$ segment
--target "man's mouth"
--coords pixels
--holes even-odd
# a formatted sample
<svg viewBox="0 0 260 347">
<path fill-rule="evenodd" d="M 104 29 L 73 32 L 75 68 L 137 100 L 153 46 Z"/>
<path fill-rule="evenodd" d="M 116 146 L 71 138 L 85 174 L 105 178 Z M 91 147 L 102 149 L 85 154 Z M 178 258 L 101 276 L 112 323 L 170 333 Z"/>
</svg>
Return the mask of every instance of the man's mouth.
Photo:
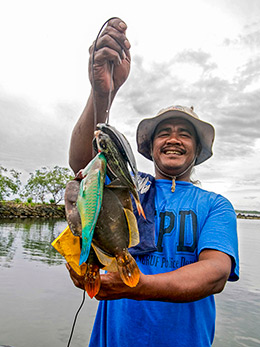
<svg viewBox="0 0 260 347">
<path fill-rule="evenodd" d="M 179 156 L 184 154 L 185 152 L 184 150 L 178 149 L 171 149 L 167 148 L 169 149 L 165 148 L 167 149 L 162 149 L 161 152 L 167 155 L 177 155 Z"/>
<path fill-rule="evenodd" d="M 163 152 L 167 155 L 170 154 L 179 155 L 183 154 L 178 151 L 168 150 Z"/>
</svg>

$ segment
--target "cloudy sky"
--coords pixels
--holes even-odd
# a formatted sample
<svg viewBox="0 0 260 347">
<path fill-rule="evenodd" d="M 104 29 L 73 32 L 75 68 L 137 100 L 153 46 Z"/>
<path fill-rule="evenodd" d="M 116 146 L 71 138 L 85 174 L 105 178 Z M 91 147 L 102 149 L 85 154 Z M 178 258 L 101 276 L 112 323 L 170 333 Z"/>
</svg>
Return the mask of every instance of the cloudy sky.
<svg viewBox="0 0 260 347">
<path fill-rule="evenodd" d="M 160 109 L 173 104 L 192 106 L 202 119 L 214 124 L 216 131 L 213 158 L 197 167 L 194 178 L 199 179 L 203 188 L 222 194 L 229 198 L 236 209 L 260 209 L 260 42 L 260 0 L 200 0 L 124 1 L 50 0 L 10 0 L 0 2 L 0 140 L 0 164 L 9 169 L 13 168 L 21 172 L 23 180 L 27 180 L 29 173 L 43 166 L 52 167 L 56 165 L 68 167 L 68 150 L 71 131 L 85 105 L 90 89 L 87 72 L 88 50 L 103 23 L 112 16 L 120 16 L 128 25 L 127 35 L 131 44 L 132 66 L 129 78 L 118 94 L 111 110 L 111 123 L 124 133 L 130 142 L 136 155 L 139 170 L 153 173 L 153 165 L 136 153 L 135 130 L 141 118 L 153 116 Z"/>
</svg>

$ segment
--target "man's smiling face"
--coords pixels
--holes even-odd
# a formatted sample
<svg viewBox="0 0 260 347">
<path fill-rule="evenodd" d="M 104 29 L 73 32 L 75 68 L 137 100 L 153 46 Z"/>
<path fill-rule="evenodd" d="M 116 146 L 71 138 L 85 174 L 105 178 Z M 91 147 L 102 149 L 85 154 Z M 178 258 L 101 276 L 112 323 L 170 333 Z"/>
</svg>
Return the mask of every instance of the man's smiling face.
<svg viewBox="0 0 260 347">
<path fill-rule="evenodd" d="M 161 170 L 167 174 L 175 177 L 185 171 L 194 160 L 197 148 L 196 139 L 196 131 L 191 123 L 181 118 L 174 118 L 163 121 L 156 128 L 153 138 L 153 145 L 152 152 L 154 161 L 159 168 Z M 155 174 L 156 178 L 166 178 L 155 166 Z M 188 170 L 187 174 L 180 178 L 182 180 L 189 180 L 190 170 Z"/>
</svg>

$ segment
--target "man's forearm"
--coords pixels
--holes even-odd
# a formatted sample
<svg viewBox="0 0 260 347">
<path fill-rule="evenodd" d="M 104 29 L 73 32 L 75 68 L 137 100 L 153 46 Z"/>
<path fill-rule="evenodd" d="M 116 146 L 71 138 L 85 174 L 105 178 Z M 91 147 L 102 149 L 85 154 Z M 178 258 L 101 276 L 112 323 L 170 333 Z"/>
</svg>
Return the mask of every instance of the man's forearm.
<svg viewBox="0 0 260 347">
<path fill-rule="evenodd" d="M 173 272 L 160 274 L 149 276 L 145 276 L 143 283 L 140 283 L 139 296 L 140 294 L 139 300 L 156 300 L 174 302 L 190 302 L 202 299 L 210 295 L 218 293 L 222 291 L 228 278 L 228 271 L 223 271 L 222 264 L 220 267 L 215 260 L 203 260 L 196 263 L 185 266 Z M 230 260 L 229 256 L 222 254 L 227 257 L 227 264 Z"/>
<path fill-rule="evenodd" d="M 127 298 L 137 300 L 150 300 L 172 302 L 192 302 L 220 292 L 223 290 L 231 269 L 231 260 L 229 256 L 221 252 L 212 250 L 203 251 L 198 262 L 185 266 L 171 272 L 153 275 L 141 275 L 139 284 L 134 288 L 130 288 L 125 285 L 116 274 L 110 274 L 102 276 L 102 285 L 100 291 L 96 297 L 99 300 L 110 300 L 123 298 Z"/>
<path fill-rule="evenodd" d="M 95 119 L 94 113 L 93 94 L 92 91 L 82 114 L 76 124 L 73 130 L 71 138 L 69 154 L 69 163 L 74 173 L 76 173 L 87 165 L 93 156 L 92 142 L 97 123 L 102 123 L 106 121 L 107 113 L 106 114 L 108 98 L 105 96 L 95 96 L 96 100 L 97 112 L 97 119 Z M 113 94 L 112 100 L 114 96 Z"/>
</svg>

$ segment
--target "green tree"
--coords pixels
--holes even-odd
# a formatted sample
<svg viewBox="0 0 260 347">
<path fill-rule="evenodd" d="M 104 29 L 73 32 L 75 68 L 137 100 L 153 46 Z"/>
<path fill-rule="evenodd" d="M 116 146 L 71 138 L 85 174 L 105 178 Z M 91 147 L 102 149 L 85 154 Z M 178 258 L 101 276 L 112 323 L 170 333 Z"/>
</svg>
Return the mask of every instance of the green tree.
<svg viewBox="0 0 260 347">
<path fill-rule="evenodd" d="M 31 197 L 36 201 L 34 202 L 42 201 L 40 202 L 44 203 L 45 197 L 47 191 L 46 186 L 46 176 L 48 171 L 46 167 L 42 167 L 41 169 L 37 169 L 34 173 L 30 173 L 30 178 L 28 179 L 26 184 L 24 188 L 24 196 Z"/>
<path fill-rule="evenodd" d="M 12 194 L 16 194 L 20 191 L 21 185 L 20 177 L 21 173 L 13 169 L 10 170 L 9 173 L 11 177 L 8 177 L 8 170 L 0 165 L 0 200 L 4 200 Z"/>
<path fill-rule="evenodd" d="M 73 178 L 71 175 L 71 171 L 67 168 L 56 166 L 52 169 L 49 169 L 45 167 L 36 170 L 35 173 L 30 173 L 30 177 L 27 182 L 25 186 L 25 191 L 24 195 L 27 196 L 33 197 L 36 202 L 40 201 L 44 203 L 46 197 L 49 193 L 51 195 L 54 202 L 56 204 L 62 200 L 64 196 L 64 192 L 66 187 L 67 182 Z"/>
<path fill-rule="evenodd" d="M 48 193 L 50 193 L 55 204 L 59 203 L 64 197 L 64 194 L 67 182 L 74 178 L 71 174 L 71 170 L 67 168 L 56 166 L 55 165 L 54 169 L 49 171 L 46 175 L 46 188 Z"/>
</svg>

